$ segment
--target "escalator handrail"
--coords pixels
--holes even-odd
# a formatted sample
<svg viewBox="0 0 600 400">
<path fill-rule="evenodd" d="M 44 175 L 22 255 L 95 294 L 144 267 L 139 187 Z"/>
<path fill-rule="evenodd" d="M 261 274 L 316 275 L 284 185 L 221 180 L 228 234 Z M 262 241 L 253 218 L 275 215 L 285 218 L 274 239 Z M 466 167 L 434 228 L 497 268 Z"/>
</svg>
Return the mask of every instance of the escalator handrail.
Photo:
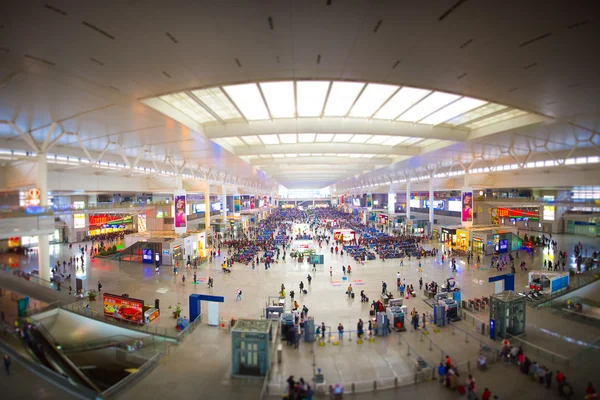
<svg viewBox="0 0 600 400">
<path fill-rule="evenodd" d="M 39 335 L 46 343 L 44 343 L 46 348 L 50 348 L 52 353 L 56 355 L 60 360 L 62 362 L 71 370 L 79 380 L 89 388 L 99 393 L 102 391 L 66 356 L 55 346 L 59 343 L 53 344 L 48 338 L 48 336 L 54 340 L 52 336 L 41 324 L 37 323 L 33 324 L 36 328 Z"/>
</svg>

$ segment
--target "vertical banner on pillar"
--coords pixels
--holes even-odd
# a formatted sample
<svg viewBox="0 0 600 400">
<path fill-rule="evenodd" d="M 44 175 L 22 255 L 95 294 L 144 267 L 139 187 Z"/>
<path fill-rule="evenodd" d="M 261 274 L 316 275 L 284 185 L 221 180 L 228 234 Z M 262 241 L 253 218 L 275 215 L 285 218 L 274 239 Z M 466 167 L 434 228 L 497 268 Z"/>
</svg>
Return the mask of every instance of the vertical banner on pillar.
<svg viewBox="0 0 600 400">
<path fill-rule="evenodd" d="M 393 214 L 395 211 L 396 198 L 396 194 L 394 193 L 388 193 L 388 212 L 389 214 Z"/>
<path fill-rule="evenodd" d="M 249 205 L 250 209 L 254 209 L 255 207 L 255 196 L 250 196 L 250 198 Z"/>
<path fill-rule="evenodd" d="M 461 211 L 461 220 L 463 226 L 472 226 L 473 222 L 473 193 L 472 188 L 463 188 L 461 194 L 461 200 L 462 204 Z"/>
<path fill-rule="evenodd" d="M 233 196 L 234 208 L 234 215 L 240 215 L 241 209 L 240 199 L 240 195 L 238 194 L 237 194 Z"/>
<path fill-rule="evenodd" d="M 179 190 L 174 192 L 174 212 L 175 232 L 179 234 L 185 233 L 187 229 L 186 206 L 186 192 L 183 190 Z"/>
<path fill-rule="evenodd" d="M 345 199 L 344 195 L 341 195 L 340 200 L 341 198 L 341 205 L 344 205 L 345 203 Z"/>
<path fill-rule="evenodd" d="M 367 209 L 370 210 L 372 209 L 373 202 L 373 198 L 372 193 L 368 193 L 367 195 L 366 206 L 367 204 Z"/>
</svg>

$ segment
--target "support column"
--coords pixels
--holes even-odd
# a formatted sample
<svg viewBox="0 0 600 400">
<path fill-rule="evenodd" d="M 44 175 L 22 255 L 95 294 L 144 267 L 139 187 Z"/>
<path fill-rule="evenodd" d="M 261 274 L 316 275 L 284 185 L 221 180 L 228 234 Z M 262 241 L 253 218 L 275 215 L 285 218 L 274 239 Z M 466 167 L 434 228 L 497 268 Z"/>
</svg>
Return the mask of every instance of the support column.
<svg viewBox="0 0 600 400">
<path fill-rule="evenodd" d="M 406 213 L 407 227 L 410 220 L 410 216 L 411 212 L 410 203 L 411 183 L 410 181 L 407 181 L 406 186 Z"/>
<path fill-rule="evenodd" d="M 429 183 L 429 235 L 432 235 L 433 231 L 434 217 L 434 197 L 433 182 L 433 178 L 430 178 Z"/>
<path fill-rule="evenodd" d="M 40 206 L 44 207 L 48 206 L 48 195 L 47 160 L 45 152 L 38 155 L 37 166 L 36 185 L 40 192 Z M 44 280 L 49 281 L 50 279 L 50 267 L 49 244 L 49 236 L 45 234 L 38 236 L 38 265 L 39 277 Z"/>
<path fill-rule="evenodd" d="M 207 181 L 206 186 L 206 187 L 204 191 L 205 209 L 205 227 L 206 229 L 210 229 L 210 218 L 211 211 L 210 192 L 210 187 Z"/>
<path fill-rule="evenodd" d="M 227 200 L 226 189 L 225 185 L 222 185 L 222 213 L 223 223 L 227 222 L 225 221 L 227 217 Z"/>
</svg>

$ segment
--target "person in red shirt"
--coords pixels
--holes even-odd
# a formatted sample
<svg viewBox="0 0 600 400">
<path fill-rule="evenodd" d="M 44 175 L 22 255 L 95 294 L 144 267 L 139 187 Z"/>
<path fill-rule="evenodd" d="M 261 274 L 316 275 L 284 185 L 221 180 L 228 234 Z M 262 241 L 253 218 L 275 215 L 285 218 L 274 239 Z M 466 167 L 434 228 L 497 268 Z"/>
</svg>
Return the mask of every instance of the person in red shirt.
<svg viewBox="0 0 600 400">
<path fill-rule="evenodd" d="M 487 400 L 491 399 L 492 394 L 487 387 L 482 394 L 481 400 Z"/>
<path fill-rule="evenodd" d="M 452 363 L 450 357 L 447 355 L 445 360 L 447 368 L 450 369 L 452 368 Z"/>
</svg>

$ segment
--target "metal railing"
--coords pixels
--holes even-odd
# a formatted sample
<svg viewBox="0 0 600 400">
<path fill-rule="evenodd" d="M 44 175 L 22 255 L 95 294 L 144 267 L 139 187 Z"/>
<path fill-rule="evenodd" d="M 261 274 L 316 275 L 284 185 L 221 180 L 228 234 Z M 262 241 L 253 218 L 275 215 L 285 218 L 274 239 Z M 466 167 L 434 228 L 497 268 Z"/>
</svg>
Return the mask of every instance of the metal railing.
<svg viewBox="0 0 600 400">
<path fill-rule="evenodd" d="M 568 369 L 569 367 L 569 358 L 565 356 L 558 354 L 527 341 L 519 337 L 507 334 L 511 341 L 517 341 L 524 351 L 527 356 L 531 357 L 532 354 L 534 354 L 538 357 L 550 362 L 563 368 Z"/>
<path fill-rule="evenodd" d="M 555 308 L 556 306 L 555 298 L 559 297 L 579 289 L 592 283 L 595 281 L 594 277 L 580 274 L 576 275 L 569 276 L 569 286 L 565 289 L 555 292 L 550 295 L 545 297 L 543 301 L 533 306 L 537 308 L 551 307 Z M 561 300 L 557 302 L 563 306 L 565 301 Z"/>
<path fill-rule="evenodd" d="M 102 391 L 102 395 L 106 397 L 113 396 L 125 388 L 133 385 L 140 380 L 157 366 L 159 362 L 161 357 L 161 353 L 156 353 L 153 357 L 146 361 L 143 365 L 139 367 L 136 373 L 132 373 L 120 381 L 103 392 Z"/>
<path fill-rule="evenodd" d="M 272 342 L 270 352 L 270 363 L 268 367 L 267 372 L 262 387 L 259 399 L 262 400 L 269 392 L 269 381 L 271 377 L 271 373 L 277 356 L 276 353 L 277 345 L 281 343 L 279 336 L 280 324 L 275 321 L 275 332 L 271 334 L 270 338 Z M 271 323 L 271 330 L 273 326 Z"/>
</svg>

